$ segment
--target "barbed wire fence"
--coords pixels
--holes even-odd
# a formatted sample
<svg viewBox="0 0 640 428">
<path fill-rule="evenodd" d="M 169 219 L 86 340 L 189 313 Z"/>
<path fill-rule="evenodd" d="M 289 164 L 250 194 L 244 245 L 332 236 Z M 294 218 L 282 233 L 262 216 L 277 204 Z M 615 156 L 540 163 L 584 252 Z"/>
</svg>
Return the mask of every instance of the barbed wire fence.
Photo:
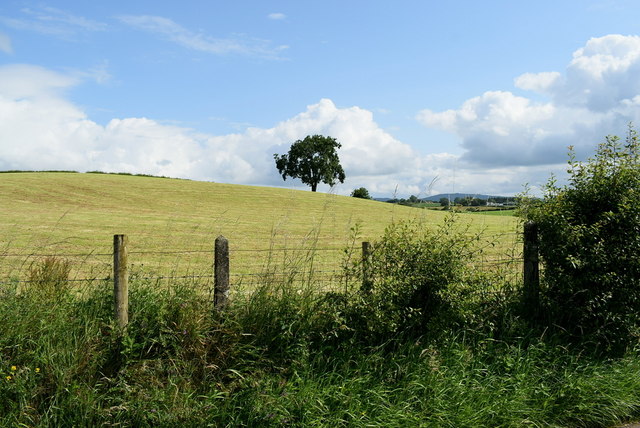
<svg viewBox="0 0 640 428">
<path fill-rule="evenodd" d="M 216 307 L 221 308 L 225 306 L 230 290 L 251 288 L 269 281 L 286 281 L 290 284 L 310 284 L 322 291 L 338 290 L 346 286 L 349 281 L 361 281 L 363 288 L 368 285 L 367 260 L 371 255 L 372 245 L 366 241 L 361 245 L 320 247 L 313 241 L 306 245 L 277 245 L 272 242 L 263 248 L 245 248 L 228 243 L 226 249 L 226 284 L 216 284 L 220 276 L 216 248 L 218 240 L 227 238 L 219 237 L 212 249 L 190 250 L 174 249 L 145 251 L 138 249 L 126 250 L 125 265 L 115 268 L 120 254 L 115 242 L 113 251 L 102 249 L 93 251 L 61 253 L 56 251 L 16 252 L 6 251 L 0 254 L 0 287 L 15 287 L 19 290 L 28 288 L 40 280 L 33 277 L 34 266 L 47 260 L 64 260 L 76 270 L 69 270 L 64 282 L 77 287 L 108 286 L 117 282 L 117 277 L 125 275 L 129 279 L 170 283 L 174 281 L 190 281 L 213 297 L 218 287 L 226 287 L 225 298 L 216 297 Z M 470 268 L 482 270 L 496 270 L 516 281 L 528 275 L 526 267 L 538 266 L 537 249 L 529 254 L 529 259 L 536 257 L 534 262 L 525 260 L 527 233 L 510 232 L 484 237 L 477 254 L 470 264 Z M 503 248 L 503 252 L 489 251 L 498 242 L 511 242 Z M 537 290 L 537 272 L 524 281 L 535 281 L 526 289 Z M 527 295 L 536 296 L 535 290 Z M 165 258 L 170 258 L 173 262 L 167 263 Z M 536 239 L 534 235 L 527 239 Z M 358 272 L 354 274 L 354 265 Z"/>
<path fill-rule="evenodd" d="M 351 248 L 344 247 L 308 248 L 291 246 L 254 249 L 235 247 L 231 245 L 230 252 L 232 270 L 230 274 L 233 283 L 250 281 L 256 278 L 283 276 L 289 276 L 292 272 L 312 271 L 318 283 L 332 283 L 343 275 L 345 257 L 352 261 L 361 259 L 362 248 L 355 246 Z M 68 260 L 72 266 L 78 268 L 66 281 L 72 283 L 88 283 L 113 279 L 113 253 L 102 250 L 81 253 L 43 252 L 23 253 L 17 252 L 0 253 L 0 285 L 19 284 L 28 284 L 35 281 L 28 278 L 30 268 L 44 259 L 53 258 Z M 213 259 L 213 250 L 134 250 L 128 252 L 130 259 L 130 271 L 136 279 L 153 280 L 169 280 L 192 279 L 204 280 L 205 288 L 213 277 L 211 270 Z M 523 263 L 522 252 L 517 246 L 518 242 L 514 241 L 515 245 L 509 245 L 503 254 L 479 252 L 471 263 L 471 267 L 478 269 L 488 269 L 501 266 L 509 266 Z M 173 268 L 156 260 L 155 264 L 148 265 L 148 256 L 174 257 L 177 261 L 174 265 L 181 265 L 182 269 Z M 507 236 L 520 237 L 515 233 L 507 233 L 493 236 L 502 239 Z"/>
</svg>

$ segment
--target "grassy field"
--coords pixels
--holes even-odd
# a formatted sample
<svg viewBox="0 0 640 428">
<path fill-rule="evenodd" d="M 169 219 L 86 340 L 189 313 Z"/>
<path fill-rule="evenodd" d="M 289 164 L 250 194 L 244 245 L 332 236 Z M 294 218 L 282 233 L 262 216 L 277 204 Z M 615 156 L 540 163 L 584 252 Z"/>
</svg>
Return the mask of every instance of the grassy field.
<svg viewBox="0 0 640 428">
<path fill-rule="evenodd" d="M 465 213 L 472 214 L 488 215 L 493 216 L 514 216 L 515 214 L 515 210 L 509 209 L 485 209 L 487 210 L 471 211 L 465 211 Z"/>
<path fill-rule="evenodd" d="M 38 173 L 0 173 L 0 278 L 24 278 L 30 263 L 45 255 L 56 255 L 70 260 L 73 266 L 72 277 L 104 277 L 109 274 L 111 264 L 112 238 L 113 234 L 128 234 L 130 242 L 130 262 L 148 272 L 181 275 L 207 272 L 211 263 L 211 252 L 215 238 L 221 234 L 229 239 L 232 253 L 232 270 L 237 274 L 251 274 L 263 269 L 268 257 L 284 260 L 291 256 L 291 249 L 306 251 L 313 250 L 320 269 L 328 271 L 338 268 L 345 248 L 354 243 L 357 248 L 363 240 L 375 240 L 392 221 L 415 219 L 429 225 L 441 224 L 447 213 L 328 194 L 278 188 L 246 186 L 161 178 L 103 174 L 42 172 Z M 488 244 L 487 258 L 501 258 L 516 246 L 516 219 L 487 216 L 460 216 L 461 222 L 470 224 L 471 232 L 483 230 Z"/>
</svg>

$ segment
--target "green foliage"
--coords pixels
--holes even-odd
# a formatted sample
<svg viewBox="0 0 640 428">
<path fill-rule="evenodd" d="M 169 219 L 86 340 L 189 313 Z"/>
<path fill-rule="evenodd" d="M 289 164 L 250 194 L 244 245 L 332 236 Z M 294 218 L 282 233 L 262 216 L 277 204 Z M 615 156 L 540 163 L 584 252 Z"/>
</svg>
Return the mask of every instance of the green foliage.
<svg viewBox="0 0 640 428">
<path fill-rule="evenodd" d="M 524 217 L 537 223 L 539 228 L 540 254 L 544 264 L 544 285 L 543 296 L 549 323 L 558 326 L 574 338 L 590 343 L 600 351 L 622 352 L 627 345 L 637 340 L 637 330 L 640 318 L 640 145 L 635 131 L 631 126 L 625 142 L 614 136 L 609 136 L 598 147 L 595 155 L 585 163 L 576 161 L 571 149 L 569 164 L 569 183 L 559 187 L 553 177 L 546 186 L 544 200 L 540 202 L 530 200 L 521 207 Z"/>
<path fill-rule="evenodd" d="M 369 285 L 361 289 L 363 265 L 353 262 L 361 226 L 354 226 L 351 247 L 345 251 L 345 278 L 340 291 L 327 292 L 323 281 L 315 276 L 317 235 L 297 254 L 287 254 L 287 265 L 281 269 L 267 264 L 256 288 L 234 290 L 230 306 L 222 313 L 213 310 L 207 281 L 158 281 L 136 271 L 130 278 L 130 323 L 124 331 L 117 328 L 113 317 L 113 300 L 110 281 L 92 282 L 70 288 L 64 260 L 43 261 L 33 267 L 34 285 L 38 278 L 64 292 L 62 299 L 51 299 L 46 292 L 19 293 L 15 283 L 0 285 L 0 371 L 0 426 L 529 426 L 612 426 L 638 417 L 640 406 L 640 349 L 630 350 L 623 358 L 602 360 L 589 354 L 567 352 L 566 344 L 543 339 L 544 334 L 518 318 L 513 295 L 506 290 L 504 275 L 500 271 L 480 272 L 468 268 L 483 238 L 456 223 L 454 214 L 440 227 L 418 222 L 392 224 L 375 244 L 366 270 L 371 273 Z"/>
<path fill-rule="evenodd" d="M 287 177 L 298 178 L 304 183 L 310 186 L 314 193 L 317 189 L 318 184 L 322 182 L 331 186 L 335 185 L 336 181 L 344 182 L 345 174 L 340 162 L 336 149 L 340 149 L 341 145 L 335 138 L 318 135 L 312 135 L 293 143 L 288 153 L 283 155 L 274 154 L 277 169 L 285 181 Z"/>
<path fill-rule="evenodd" d="M 471 206 L 475 207 L 480 206 L 486 206 L 487 204 L 487 200 L 473 197 L 471 196 L 466 196 L 464 197 L 456 197 L 454 201 L 455 205 L 467 206 Z"/>
<path fill-rule="evenodd" d="M 346 312 L 346 326 L 357 336 L 362 337 L 365 342 L 378 343 L 393 339 L 401 335 L 421 335 L 429 332 L 429 323 L 435 315 L 442 315 L 449 305 L 449 295 L 472 280 L 466 265 L 474 253 L 477 236 L 467 236 L 467 229 L 457 227 L 454 216 L 449 216 L 442 226 L 431 229 L 417 222 L 396 223 L 389 226 L 380 241 L 373 244 L 373 250 L 366 270 L 370 273 L 368 285 L 358 294 L 347 299 L 349 303 Z M 358 262 L 357 269 L 362 268 Z"/>
<path fill-rule="evenodd" d="M 506 306 L 494 292 L 491 299 L 474 293 L 474 304 L 466 305 L 471 296 L 464 291 L 483 285 L 464 266 L 478 239 L 450 222 L 429 231 L 421 223 L 393 224 L 375 246 L 372 261 L 376 269 L 369 291 L 321 292 L 309 269 L 299 273 L 304 266 L 294 263 L 286 276 L 266 272 L 259 288 L 238 292 L 225 314 L 213 312 L 205 284 L 175 281 L 165 284 L 132 274 L 130 285 L 130 324 L 124 332 L 115 328 L 109 281 L 88 284 L 55 304 L 34 294 L 18 294 L 13 287 L 0 284 L 0 317 L 5 328 L 0 329 L 0 426 L 468 426 L 612 426 L 637 416 L 640 405 L 640 357 L 636 349 L 622 359 L 605 361 L 566 352 L 567 348 L 530 337 L 525 342 L 517 332 L 508 339 L 495 337 L 496 324 L 519 329 L 517 321 L 500 320 L 495 307 Z M 461 314 L 469 319 L 465 326 L 454 322 L 451 313 L 465 308 L 476 315 Z M 424 336 L 426 323 L 439 334 Z M 379 346 L 392 341 L 395 346 Z"/>
<path fill-rule="evenodd" d="M 351 197 L 361 198 L 364 199 L 371 199 L 371 197 L 368 191 L 365 187 L 359 187 L 361 188 L 354 189 L 351 194 Z"/>
</svg>

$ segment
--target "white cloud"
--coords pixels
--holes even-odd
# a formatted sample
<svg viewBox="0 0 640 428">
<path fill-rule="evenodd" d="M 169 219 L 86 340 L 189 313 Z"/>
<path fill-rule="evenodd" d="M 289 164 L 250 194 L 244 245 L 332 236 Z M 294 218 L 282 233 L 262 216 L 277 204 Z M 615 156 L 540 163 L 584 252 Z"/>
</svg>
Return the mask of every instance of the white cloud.
<svg viewBox="0 0 640 428">
<path fill-rule="evenodd" d="M 518 88 L 539 93 L 548 97 L 548 101 L 543 102 L 501 91 L 487 92 L 464 102 L 458 109 L 437 112 L 422 110 L 416 118 L 424 125 L 454 133 L 461 139 L 465 152 L 461 160 L 481 167 L 499 167 L 563 164 L 567 161 L 566 152 L 569 145 L 576 146 L 579 155 L 591 154 L 594 147 L 605 135 L 624 132 L 629 121 L 637 122 L 640 116 L 640 36 L 609 35 L 604 37 L 590 39 L 585 46 L 575 51 L 564 75 L 558 72 L 526 73 L 516 78 L 515 83 Z"/>
<path fill-rule="evenodd" d="M 330 99 L 323 99 L 290 118 L 266 128 L 249 128 L 242 132 L 225 135 L 207 135 L 188 128 L 173 126 L 147 118 L 114 118 L 104 126 L 92 121 L 80 107 L 68 101 L 65 90 L 87 81 L 91 73 L 67 72 L 61 73 L 30 65 L 0 66 L 0 169 L 62 169 L 141 173 L 223 182 L 308 188 L 297 180 L 282 181 L 274 165 L 273 154 L 287 152 L 292 142 L 312 134 L 331 135 L 343 144 L 339 154 L 347 175 L 346 183 L 337 186 L 337 193 L 348 194 L 355 188 L 365 186 L 373 195 L 386 196 L 430 195 L 455 191 L 503 194 L 519 192 L 526 181 L 535 187 L 547 180 L 549 168 L 537 166 L 535 161 L 508 163 L 514 140 L 531 142 L 520 147 L 516 157 L 543 160 L 555 147 L 546 140 L 550 136 L 568 139 L 575 134 L 566 130 L 563 121 L 568 107 L 534 102 L 507 92 L 489 92 L 466 102 L 460 109 L 440 113 L 422 112 L 421 120 L 461 134 L 469 153 L 476 153 L 480 167 L 449 153 L 422 155 L 381 128 L 376 122 L 372 112 L 358 107 L 338 107 Z M 637 109 L 640 104 L 640 95 L 623 103 L 626 109 Z M 582 126 L 591 126 L 595 114 L 585 109 Z M 565 147 L 562 143 L 563 160 Z"/>
<path fill-rule="evenodd" d="M 278 13 L 270 13 L 268 16 L 269 19 L 274 20 L 282 20 L 286 19 L 286 15 L 282 13 L 276 12 Z"/>
<path fill-rule="evenodd" d="M 0 33 L 0 51 L 9 54 L 13 53 L 12 45 L 11 43 L 11 39 L 5 34 L 1 32 Z"/>
<path fill-rule="evenodd" d="M 65 39 L 73 39 L 78 32 L 86 32 L 103 31 L 107 28 L 106 24 L 79 16 L 71 14 L 62 10 L 50 7 L 40 7 L 35 9 L 27 8 L 21 9 L 22 17 L 10 17 L 4 16 L 0 17 L 0 22 L 14 29 L 31 31 L 46 35 L 58 37 Z"/>
<path fill-rule="evenodd" d="M 202 177 L 216 164 L 215 171 L 224 171 L 221 178 L 211 177 L 217 181 L 230 181 L 238 183 L 280 185 L 301 185 L 298 181 L 289 179 L 284 183 L 274 167 L 273 154 L 281 154 L 287 152 L 291 143 L 308 135 L 316 134 L 329 135 L 337 139 L 343 145 L 339 151 L 341 162 L 347 173 L 347 181 L 344 186 L 343 193 L 347 193 L 348 188 L 392 181 L 392 187 L 399 183 L 399 175 L 405 167 L 414 161 L 416 155 L 409 146 L 400 142 L 377 126 L 371 112 L 357 107 L 345 108 L 337 108 L 331 100 L 323 99 L 318 103 L 310 106 L 303 112 L 270 128 L 249 128 L 243 133 L 207 138 L 205 142 L 209 159 L 196 174 Z M 237 171 L 233 165 L 239 165 Z"/>
<path fill-rule="evenodd" d="M 302 112 L 269 128 L 250 128 L 241 133 L 216 136 L 202 134 L 190 129 L 164 124 L 148 118 L 133 118 L 113 119 L 104 126 L 92 121 L 82 109 L 65 99 L 64 90 L 81 83 L 76 77 L 29 65 L 0 66 L 0 170 L 15 169 L 50 169 L 95 170 L 140 173 L 244 184 L 261 184 L 307 188 L 297 180 L 282 181 L 274 165 L 273 154 L 287 152 L 292 142 L 311 134 L 331 135 L 343 144 L 339 154 L 348 176 L 346 183 L 338 187 L 338 192 L 347 194 L 355 187 L 365 186 L 378 193 L 391 194 L 397 185 L 400 192 L 418 193 L 432 178 L 433 164 L 442 162 L 433 158 L 420 159 L 412 149 L 381 129 L 375 122 L 371 112 L 357 107 L 338 108 L 328 98 L 309 106 Z"/>
<path fill-rule="evenodd" d="M 44 23 L 55 23 L 78 28 L 90 31 L 102 31 L 106 29 L 106 24 L 102 23 L 79 16 L 71 14 L 65 11 L 56 8 L 44 6 L 39 9 L 23 9 L 23 12 L 33 17 L 37 20 Z"/>
<path fill-rule="evenodd" d="M 215 38 L 201 32 L 194 32 L 185 28 L 168 18 L 157 16 L 142 15 L 144 16 L 119 16 L 120 21 L 134 28 L 163 36 L 166 39 L 189 49 L 214 54 L 226 54 L 233 53 L 272 59 L 279 58 L 283 50 L 287 49 L 287 46 L 273 46 L 271 42 L 267 40 L 249 38 L 239 35 L 232 38 Z"/>
<path fill-rule="evenodd" d="M 274 165 L 273 154 L 284 154 L 294 141 L 313 134 L 331 135 L 342 144 L 339 154 L 347 175 L 347 181 L 335 189 L 339 194 L 349 194 L 354 188 L 365 186 L 373 195 L 406 197 L 411 194 L 426 196 L 457 191 L 504 194 L 522 191 L 522 183 L 529 182 L 535 187 L 547 179 L 548 168 L 503 166 L 497 161 L 493 167 L 477 168 L 455 155 L 444 153 L 422 155 L 384 130 L 376 123 L 372 112 L 358 107 L 338 107 L 330 99 L 323 99 L 290 118 L 266 128 L 249 128 L 242 132 L 225 135 L 207 135 L 188 128 L 173 126 L 148 118 L 114 118 L 103 126 L 91 120 L 81 108 L 67 100 L 64 91 L 88 80 L 90 73 L 69 72 L 65 74 L 30 65 L 0 66 L 0 169 L 61 169 L 140 173 L 222 182 L 308 188 L 298 180 L 282 181 Z M 536 106 L 526 99 L 509 93 L 495 92 L 468 101 L 462 110 L 440 113 L 423 113 L 425 120 L 440 124 L 446 116 L 453 131 L 462 123 L 470 124 L 469 134 L 503 135 L 505 142 L 513 133 L 522 132 L 513 125 L 535 112 L 540 122 L 548 121 L 557 112 L 552 105 Z M 627 102 L 632 106 L 640 106 L 640 96 Z M 321 191 L 328 190 L 327 186 L 320 186 Z"/>
<path fill-rule="evenodd" d="M 78 84 L 80 80 L 75 77 L 55 72 L 42 67 L 20 64 L 13 64 L 0 66 L 0 96 L 6 97 L 12 99 L 22 99 L 39 98 L 57 96 L 62 91 Z"/>
<path fill-rule="evenodd" d="M 540 73 L 526 73 L 516 78 L 514 82 L 516 87 L 526 90 L 528 90 L 540 93 L 548 93 L 553 91 L 554 86 L 556 86 L 561 78 L 561 74 L 558 72 L 542 72 Z"/>
</svg>

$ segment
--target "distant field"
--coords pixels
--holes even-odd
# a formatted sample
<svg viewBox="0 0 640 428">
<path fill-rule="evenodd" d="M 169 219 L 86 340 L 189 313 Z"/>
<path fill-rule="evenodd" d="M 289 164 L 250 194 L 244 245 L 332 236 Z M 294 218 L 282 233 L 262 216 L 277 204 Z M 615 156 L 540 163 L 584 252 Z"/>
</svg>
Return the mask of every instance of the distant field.
<svg viewBox="0 0 640 428">
<path fill-rule="evenodd" d="M 315 248 L 317 270 L 338 269 L 354 227 L 359 224 L 359 235 L 354 245 L 359 248 L 362 240 L 375 240 L 390 222 L 415 218 L 429 225 L 440 224 L 448 213 L 353 198 L 306 191 L 147 177 L 81 173 L 2 173 L 0 179 L 0 282 L 10 277 L 24 279 L 30 263 L 47 255 L 54 255 L 72 260 L 75 277 L 106 277 L 110 272 L 113 234 L 128 234 L 130 242 L 130 263 L 139 271 L 180 275 L 209 272 L 215 238 L 222 234 L 230 240 L 232 272 L 246 274 L 261 272 L 270 256 L 273 263 L 294 263 L 295 254 L 306 256 Z M 475 215 L 460 215 L 461 222 L 470 223 L 472 230 L 485 230 L 486 240 L 498 242 L 489 248 L 486 258 L 500 257 L 516 246 L 516 218 Z"/>
</svg>

